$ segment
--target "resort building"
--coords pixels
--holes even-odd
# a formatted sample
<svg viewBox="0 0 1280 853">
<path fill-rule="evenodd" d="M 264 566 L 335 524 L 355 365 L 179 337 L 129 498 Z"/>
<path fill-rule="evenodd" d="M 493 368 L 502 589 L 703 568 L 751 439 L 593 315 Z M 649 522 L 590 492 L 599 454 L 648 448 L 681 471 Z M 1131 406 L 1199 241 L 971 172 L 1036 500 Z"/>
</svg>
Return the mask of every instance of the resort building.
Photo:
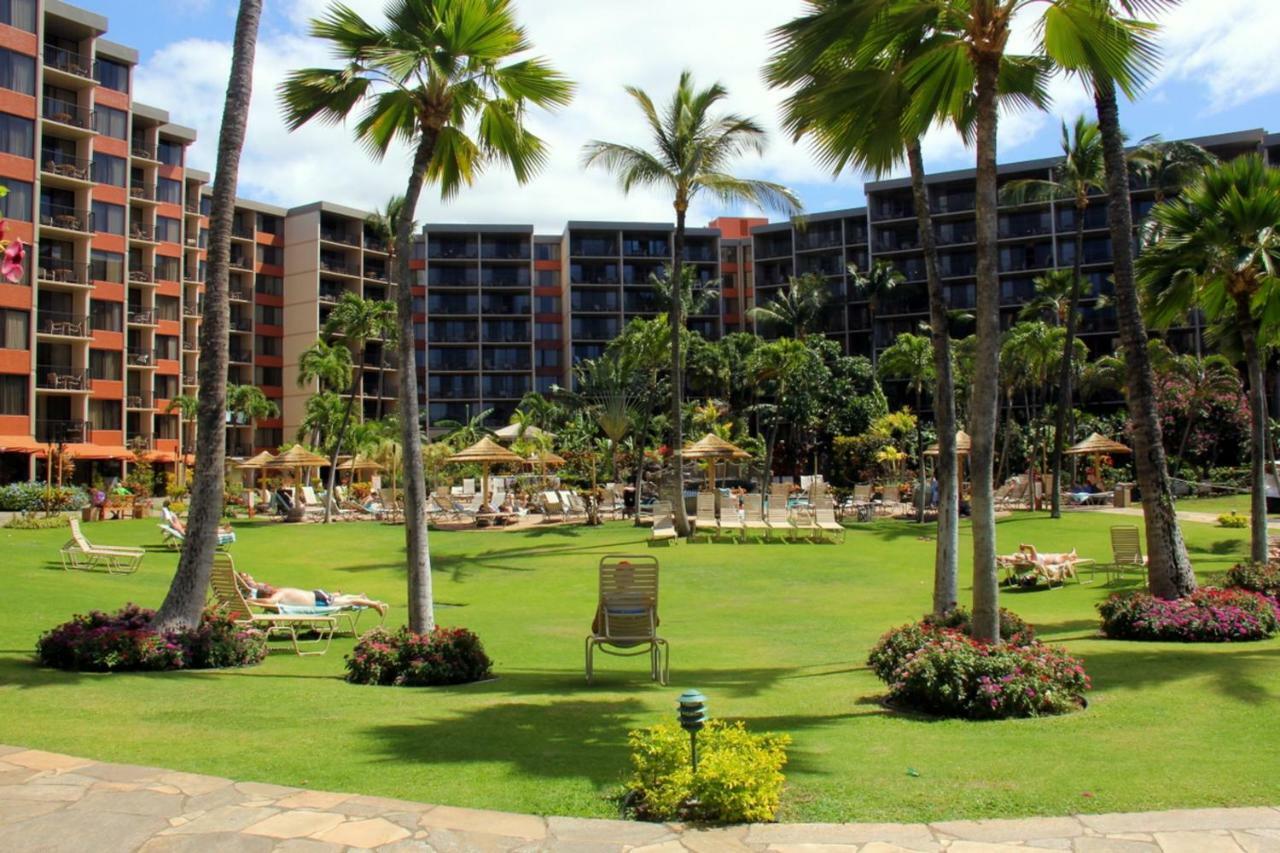
<svg viewBox="0 0 1280 853">
<path fill-rule="evenodd" d="M 9 191 L 0 206 L 11 236 L 31 245 L 23 281 L 0 284 L 0 482 L 45 475 L 40 463 L 51 445 L 70 446 L 77 480 L 119 473 L 136 458 L 166 468 L 193 450 L 194 429 L 170 403 L 197 390 L 208 234 L 209 175 L 185 166 L 195 132 L 130 96 L 137 51 L 106 40 L 107 19 L 56 0 L 0 1 L 0 181 Z M 599 356 L 631 319 L 656 316 L 667 302 L 653 282 L 674 259 L 672 223 L 574 221 L 559 234 L 540 234 L 525 224 L 427 224 L 417 236 L 412 259 L 416 364 L 402 366 L 390 341 L 368 341 L 357 387 L 359 414 L 372 419 L 394 410 L 402 370 L 414 368 L 429 428 L 489 412 L 492 425 L 505 423 L 524 393 L 572 385 L 572 365 Z M 778 294 L 790 277 L 812 272 L 827 278 L 832 296 L 822 329 L 848 353 L 871 356 L 928 319 L 924 271 L 908 180 L 868 183 L 863 207 L 811 213 L 800 223 L 725 216 L 687 232 L 686 257 L 700 298 L 687 324 L 708 339 L 756 328 L 749 310 Z M 230 384 L 257 385 L 280 410 L 279 416 L 251 421 L 229 416 L 228 453 L 244 457 L 295 439 L 315 383 L 299 383 L 298 358 L 319 336 L 329 313 L 344 293 L 394 301 L 393 257 L 363 211 L 324 200 L 289 209 L 241 198 L 234 214 L 230 280 Z M 1076 207 L 1058 200 L 1002 205 L 999 222 L 1002 323 L 1010 326 L 1033 295 L 1038 274 L 1074 263 Z M 927 180 L 948 305 L 959 313 L 975 306 L 974 173 L 969 170 L 930 175 Z M 1115 311 L 1108 303 L 1111 248 L 1102 196 L 1084 214 L 1083 262 L 1088 279 L 1080 335 L 1095 354 L 1114 350 Z M 1258 150 L 1280 163 L 1280 134 L 1249 130 L 1194 140 L 1223 158 Z M 874 305 L 852 276 L 883 260 L 902 272 L 904 283 Z M 1000 181 L 1050 178 L 1056 159 L 1002 164 Z M 1134 186 L 1135 221 L 1154 204 L 1154 188 Z M 1172 345 L 1190 349 L 1196 329 L 1170 331 Z"/>
</svg>

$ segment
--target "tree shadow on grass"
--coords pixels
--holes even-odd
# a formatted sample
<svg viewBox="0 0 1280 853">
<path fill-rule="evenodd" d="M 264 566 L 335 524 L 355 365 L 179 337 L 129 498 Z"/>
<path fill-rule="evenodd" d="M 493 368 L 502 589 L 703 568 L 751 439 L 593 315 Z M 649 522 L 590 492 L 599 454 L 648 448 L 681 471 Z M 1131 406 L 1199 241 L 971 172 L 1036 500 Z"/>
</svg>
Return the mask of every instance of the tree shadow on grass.
<svg viewBox="0 0 1280 853">
<path fill-rule="evenodd" d="M 1247 540 L 1239 539 L 1227 539 L 1213 542 L 1206 547 L 1192 544 L 1186 545 L 1190 555 L 1198 554 L 1218 556 L 1247 555 L 1249 544 Z"/>
<path fill-rule="evenodd" d="M 1230 651 L 1224 651 L 1224 644 L 1187 644 L 1183 645 L 1114 640 L 1108 642 L 1108 650 L 1094 652 L 1085 656 L 1085 666 L 1092 679 L 1096 692 L 1139 690 L 1172 682 L 1210 677 L 1211 691 L 1251 705 L 1274 705 L 1278 689 L 1265 683 L 1280 664 L 1280 648 L 1274 640 L 1230 644 Z"/>
</svg>

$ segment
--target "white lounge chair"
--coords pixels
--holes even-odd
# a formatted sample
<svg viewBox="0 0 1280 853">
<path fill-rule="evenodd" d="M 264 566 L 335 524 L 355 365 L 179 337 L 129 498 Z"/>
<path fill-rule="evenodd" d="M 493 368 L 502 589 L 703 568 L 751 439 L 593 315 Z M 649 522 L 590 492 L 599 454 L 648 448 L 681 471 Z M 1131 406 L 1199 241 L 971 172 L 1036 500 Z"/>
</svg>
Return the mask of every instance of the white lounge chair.
<svg viewBox="0 0 1280 853">
<path fill-rule="evenodd" d="M 669 541 L 673 543 L 680 541 L 674 524 L 672 503 L 668 501 L 657 501 L 653 507 L 653 521 L 650 536 L 650 541 Z"/>
<path fill-rule="evenodd" d="M 764 536 L 769 536 L 769 526 L 763 514 L 762 496 L 758 494 L 745 494 L 743 498 L 744 515 L 743 526 L 743 536 L 744 540 L 748 532 L 753 530 L 761 531 Z"/>
<path fill-rule="evenodd" d="M 696 500 L 696 512 L 694 522 L 695 533 L 707 535 L 708 542 L 720 532 L 715 510 L 715 493 L 698 493 Z"/>
<path fill-rule="evenodd" d="M 771 538 L 773 531 L 777 530 L 791 533 L 793 540 L 796 529 L 795 524 L 790 520 L 785 499 L 779 500 L 775 499 L 771 496 L 767 509 L 767 514 L 765 518 L 766 527 Z"/>
<path fill-rule="evenodd" d="M 83 570 L 105 569 L 109 573 L 133 573 L 138 569 L 146 553 L 143 548 L 122 546 L 96 546 L 89 542 L 81 530 L 79 520 L 75 518 L 69 518 L 72 537 L 60 550 L 60 557 L 64 570 L 74 569 Z"/>
<path fill-rule="evenodd" d="M 846 534 L 846 528 L 835 518 L 834 505 L 828 496 L 820 501 L 814 509 L 814 519 L 819 530 L 825 535 L 829 535 L 834 539 L 843 542 Z"/>
</svg>

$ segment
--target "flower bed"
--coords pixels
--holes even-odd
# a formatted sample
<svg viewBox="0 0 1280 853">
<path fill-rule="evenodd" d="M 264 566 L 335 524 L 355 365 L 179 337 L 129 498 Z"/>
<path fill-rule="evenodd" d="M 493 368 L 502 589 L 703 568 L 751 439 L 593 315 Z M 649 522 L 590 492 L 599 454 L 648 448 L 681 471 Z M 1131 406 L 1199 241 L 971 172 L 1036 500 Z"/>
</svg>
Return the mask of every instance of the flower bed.
<svg viewBox="0 0 1280 853">
<path fill-rule="evenodd" d="M 155 611 L 129 604 L 113 615 L 98 610 L 77 616 L 42 635 L 36 645 L 37 659 L 42 665 L 65 670 L 96 672 L 151 671 L 237 667 L 259 663 L 267 654 L 266 638 L 261 632 L 240 627 L 225 615 L 209 610 L 204 613 L 200 625 L 190 630 L 160 633 L 150 627 Z"/>
<path fill-rule="evenodd" d="M 1280 562 L 1244 563 L 1233 566 L 1227 573 L 1224 579 L 1225 588 L 1244 590 L 1259 593 L 1267 596 L 1275 601 L 1280 599 Z"/>
<path fill-rule="evenodd" d="M 1242 589 L 1222 589 L 1204 588 L 1185 598 L 1170 600 L 1159 599 L 1145 592 L 1114 595 L 1097 606 L 1102 617 L 1102 630 L 1106 636 L 1117 639 L 1186 642 L 1231 642 L 1263 639 L 1273 635 L 1280 629 L 1274 602 L 1260 593 Z"/>
<path fill-rule="evenodd" d="M 879 678 L 887 682 L 892 681 L 893 674 L 910 654 L 920 649 L 941 631 L 957 632 L 967 636 L 971 634 L 971 615 L 963 608 L 956 608 L 941 617 L 931 614 L 918 622 L 894 628 L 884 634 L 870 652 L 867 662 Z M 999 612 L 1001 640 L 1014 645 L 1024 645 L 1035 640 L 1034 627 L 1011 611 L 1001 607 Z"/>
<path fill-rule="evenodd" d="M 490 677 L 492 662 L 485 653 L 480 640 L 474 633 L 465 629 L 436 627 L 431 634 L 416 634 L 405 627 L 394 633 L 382 628 L 375 628 L 362 636 L 346 660 L 347 671 L 346 680 L 352 683 L 400 686 L 431 686 L 469 683 Z"/>
</svg>

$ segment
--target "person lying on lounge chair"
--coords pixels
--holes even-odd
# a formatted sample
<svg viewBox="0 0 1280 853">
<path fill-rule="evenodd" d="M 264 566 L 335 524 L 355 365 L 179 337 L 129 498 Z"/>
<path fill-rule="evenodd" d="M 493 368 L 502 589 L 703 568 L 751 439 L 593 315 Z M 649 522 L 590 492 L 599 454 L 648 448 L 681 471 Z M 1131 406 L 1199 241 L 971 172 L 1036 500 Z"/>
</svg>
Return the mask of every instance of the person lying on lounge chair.
<svg viewBox="0 0 1280 853">
<path fill-rule="evenodd" d="M 166 521 L 175 531 L 184 536 L 186 535 L 185 523 L 174 513 L 166 507 L 165 510 Z M 217 529 L 218 535 L 223 536 L 233 533 L 233 529 L 228 525 L 220 525 Z"/>
<path fill-rule="evenodd" d="M 1019 547 L 1019 552 L 1025 555 L 1030 562 L 1045 565 L 1057 565 L 1067 563 L 1074 563 L 1079 560 L 1075 548 L 1071 552 L 1061 553 L 1039 553 L 1035 546 L 1023 543 Z"/>
<path fill-rule="evenodd" d="M 257 581 L 246 572 L 237 572 L 238 577 L 243 586 L 250 592 L 253 603 L 267 606 L 324 607 L 366 607 L 374 609 L 381 615 L 385 615 L 388 605 L 384 602 L 370 599 L 363 594 L 330 593 L 320 590 L 307 591 L 299 588 L 277 587 Z"/>
</svg>

